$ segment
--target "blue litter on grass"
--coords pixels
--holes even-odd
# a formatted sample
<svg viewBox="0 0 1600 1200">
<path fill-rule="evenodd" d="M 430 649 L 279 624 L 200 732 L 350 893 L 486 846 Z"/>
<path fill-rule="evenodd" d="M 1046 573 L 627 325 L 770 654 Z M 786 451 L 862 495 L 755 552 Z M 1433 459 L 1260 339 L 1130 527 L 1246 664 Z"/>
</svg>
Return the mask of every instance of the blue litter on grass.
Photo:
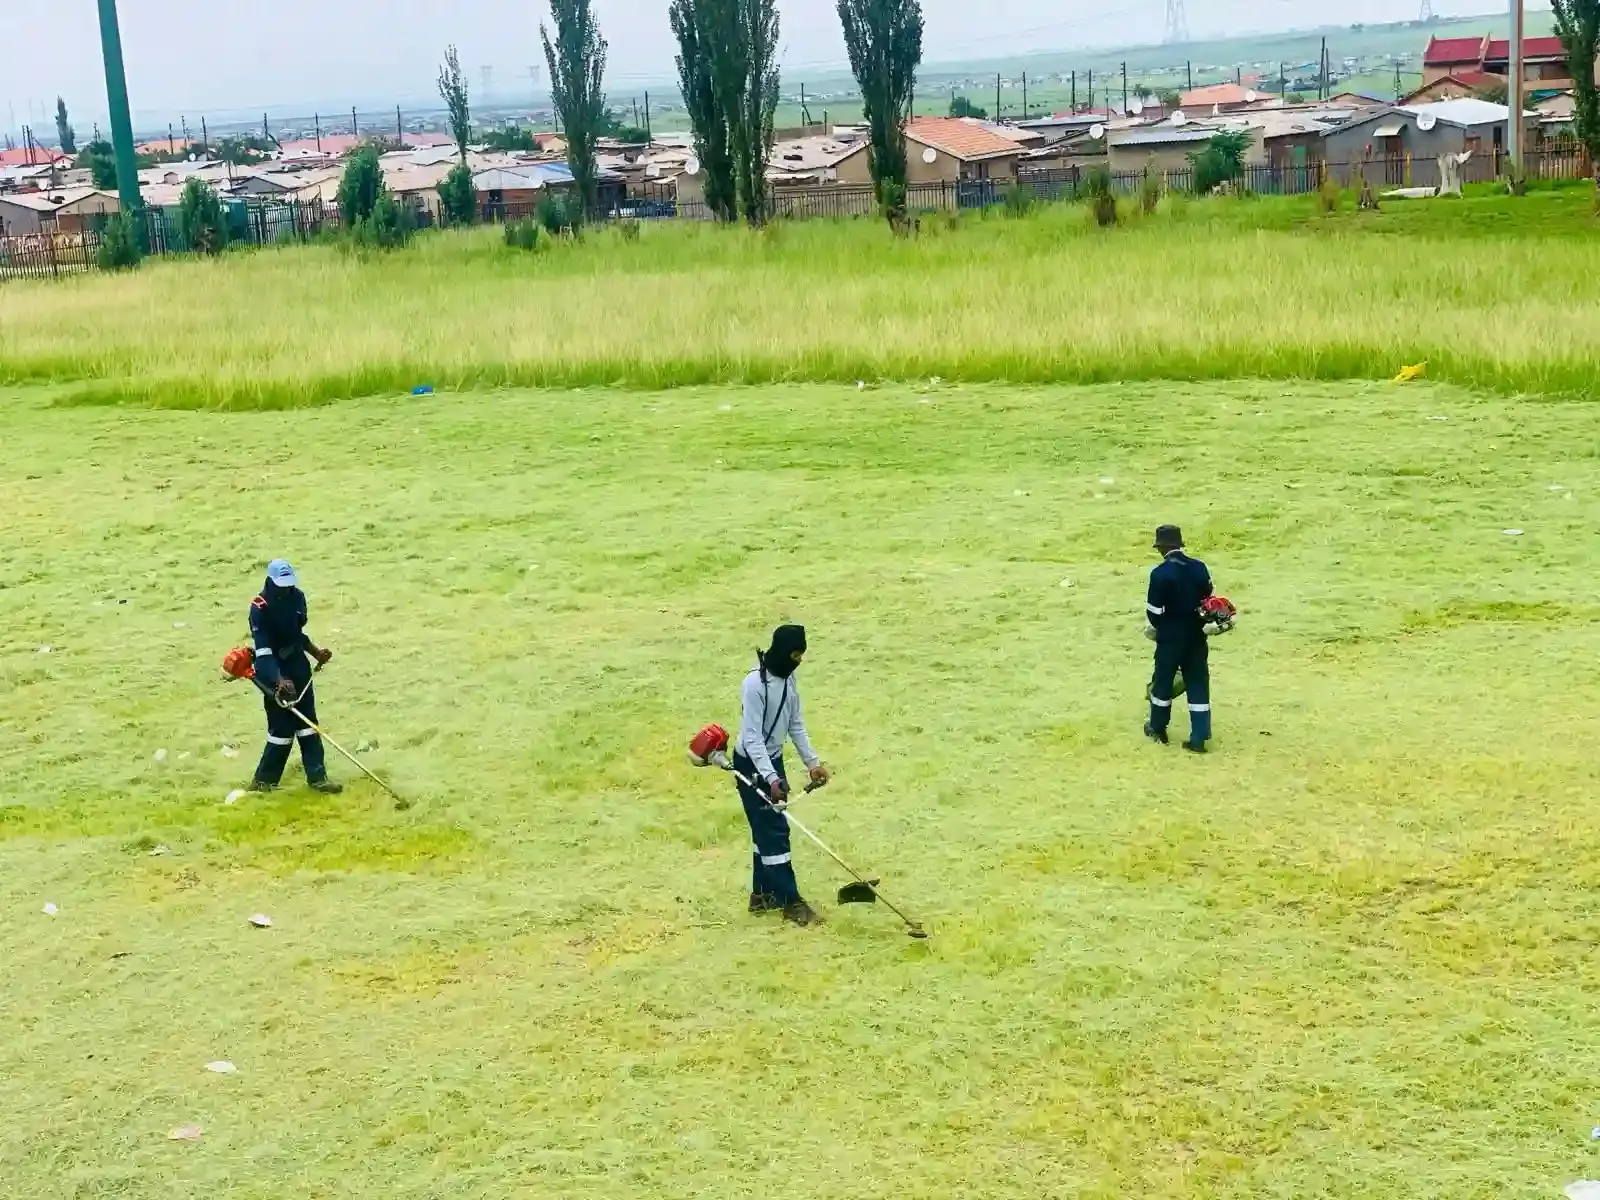
<svg viewBox="0 0 1600 1200">
<path fill-rule="evenodd" d="M 411 394 L 415 396 L 429 395 L 434 393 L 434 387 L 430 384 L 423 384 L 413 388 Z"/>
</svg>

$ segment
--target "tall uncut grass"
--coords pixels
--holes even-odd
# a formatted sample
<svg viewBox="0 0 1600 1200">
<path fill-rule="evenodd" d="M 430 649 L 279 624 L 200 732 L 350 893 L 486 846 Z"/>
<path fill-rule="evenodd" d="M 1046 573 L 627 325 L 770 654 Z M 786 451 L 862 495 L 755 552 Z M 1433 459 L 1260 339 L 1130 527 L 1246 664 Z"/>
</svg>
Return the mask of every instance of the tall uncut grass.
<svg viewBox="0 0 1600 1200">
<path fill-rule="evenodd" d="M 521 385 L 659 387 L 714 382 L 825 381 L 936 376 L 963 381 L 1045 381 L 1382 378 L 1424 359 L 1431 377 L 1496 391 L 1589 394 L 1600 390 L 1600 239 L 1581 193 L 1389 205 L 1380 213 L 1315 217 L 1313 199 L 1205 202 L 1101 232 L 1081 206 L 1054 206 L 1023 218 L 975 217 L 898 241 L 876 221 L 788 223 L 761 233 L 664 222 L 630 243 L 605 230 L 534 256 L 507 250 L 493 231 L 431 236 L 405 252 L 369 259 L 318 246 L 231 255 L 219 262 L 157 262 L 134 276 L 0 287 L 0 382 L 76 383 L 80 402 L 144 401 L 174 407 L 281 407 L 432 385 L 445 389 Z"/>
</svg>

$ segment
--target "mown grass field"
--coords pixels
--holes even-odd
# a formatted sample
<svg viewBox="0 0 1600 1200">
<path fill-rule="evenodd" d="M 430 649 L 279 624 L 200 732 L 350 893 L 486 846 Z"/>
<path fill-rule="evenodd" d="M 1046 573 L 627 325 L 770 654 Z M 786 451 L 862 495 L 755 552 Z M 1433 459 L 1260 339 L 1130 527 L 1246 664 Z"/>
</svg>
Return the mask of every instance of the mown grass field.
<svg viewBox="0 0 1600 1200">
<path fill-rule="evenodd" d="M 1597 940 L 1593 741 L 1600 636 L 1592 554 L 1600 491 L 1592 410 L 1417 384 L 1231 382 L 1028 388 L 923 384 L 494 392 L 231 414 L 58 406 L 71 387 L 4 393 L 0 463 L 0 1193 L 21 1197 L 907 1197 L 1538 1197 L 1595 1173 Z M 195 285 L 157 314 L 126 309 L 178 268 L 47 293 L 1 291 L 8 351 L 67 357 L 66 314 L 97 330 L 109 385 L 164 387 L 251 376 L 297 386 L 326 377 L 328 344 L 369 365 L 392 343 L 465 364 L 486 346 L 554 364 L 552 324 L 614 351 L 692 355 L 705 297 L 635 265 L 656 305 L 552 304 L 457 349 L 399 280 L 445 279 L 427 251 L 372 276 L 318 251 L 191 269 L 222 289 L 212 312 Z M 808 722 L 837 779 L 804 810 L 932 930 L 913 944 L 883 910 L 837 909 L 813 932 L 744 916 L 749 840 L 726 784 L 683 764 L 682 743 L 705 720 L 729 721 L 751 650 L 781 618 L 808 624 Z M 402 814 L 366 783 L 333 800 L 298 789 L 224 805 L 259 751 L 259 705 L 216 675 L 269 555 L 302 568 L 317 633 L 339 653 L 318 687 L 327 725 L 418 802 Z M 1217 753 L 1200 761 L 1139 737 L 1148 646 L 1138 635 L 1151 526 L 1176 518 L 1245 617 L 1216 653 Z M 1359 297 L 1381 263 L 1304 232 L 1277 246 L 1326 267 L 1251 305 L 1258 330 L 1317 338 L 1308 292 L 1386 351 L 1405 296 Z M 1484 333 L 1469 351 L 1542 370 L 1533 322 L 1579 262 L 1514 245 L 1485 252 L 1542 280 L 1542 299 L 1497 306 L 1466 258 L 1445 258 L 1426 292 L 1458 297 L 1439 328 Z M 973 293 L 900 288 L 913 332 L 873 326 L 906 360 L 1000 337 L 1028 356 L 1027 321 L 1002 322 L 999 277 Z M 1229 321 L 1243 322 L 1245 273 L 1201 246 L 1172 260 L 1188 287 L 1131 329 L 1091 322 L 1106 364 L 1161 340 L 1210 279 Z M 856 346 L 871 270 L 851 287 L 785 301 L 819 337 Z M 710 326 L 714 345 L 804 360 L 809 341 L 758 309 Z M 492 314 L 497 294 L 542 294 L 483 247 L 479 284 L 443 296 Z M 352 289 L 380 307 L 316 337 L 316 298 Z M 555 258 L 539 267 L 591 297 L 627 289 Z M 801 883 L 820 900 L 843 880 L 801 844 Z M 203 344 L 252 293 L 276 317 Z M 1086 239 L 1063 266 L 1018 264 L 1036 280 L 1107 252 Z M 949 279 L 986 280 L 943 243 Z M 732 265 L 711 263 L 706 290 L 727 295 Z M 17 328 L 20 294 L 51 310 Z"/>
<path fill-rule="evenodd" d="M 370 262 L 325 246 L 229 256 L 217 263 L 154 262 L 132 277 L 9 285 L 0 291 L 0 383 L 73 382 L 79 403 L 134 401 L 173 407 L 285 407 L 355 396 L 405 394 L 415 387 L 677 385 L 939 378 L 967 382 L 1390 378 L 1401 364 L 1427 360 L 1430 378 L 1505 394 L 1594 395 L 1600 387 L 1600 248 L 1589 188 L 1532 195 L 1389 204 L 1379 213 L 1316 214 L 1313 198 L 1168 202 L 1161 213 L 1107 233 L 1094 227 L 1083 205 L 1052 206 L 1025 220 L 970 217 L 955 231 L 930 218 L 917 240 L 896 241 L 879 221 L 789 223 L 759 235 L 668 222 L 648 226 L 634 243 L 608 230 L 534 256 L 503 247 L 496 232 L 423 238 L 407 252 Z"/>
</svg>

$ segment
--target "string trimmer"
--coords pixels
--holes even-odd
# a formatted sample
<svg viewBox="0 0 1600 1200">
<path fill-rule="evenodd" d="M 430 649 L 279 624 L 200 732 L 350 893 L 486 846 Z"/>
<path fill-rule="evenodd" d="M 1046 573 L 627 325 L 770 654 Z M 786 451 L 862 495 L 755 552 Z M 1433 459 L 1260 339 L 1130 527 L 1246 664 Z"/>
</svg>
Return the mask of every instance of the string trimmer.
<svg viewBox="0 0 1600 1200">
<path fill-rule="evenodd" d="M 288 700 L 265 686 L 255 674 L 253 650 L 247 647 L 231 649 L 224 657 L 222 667 L 224 674 L 231 679 L 248 679 L 269 699 L 292 714 L 348 760 L 394 799 L 396 809 L 403 811 L 411 808 L 411 802 L 403 798 L 382 779 L 361 763 L 358 759 L 296 708 L 300 697 Z"/>
<path fill-rule="evenodd" d="M 765 804 L 806 837 L 854 878 L 855 882 L 842 887 L 836 897 L 840 904 L 881 902 L 906 924 L 908 936 L 923 940 L 928 936 L 920 923 L 910 918 L 891 902 L 879 889 L 877 879 L 868 879 L 838 855 L 790 811 L 788 801 L 775 802 L 768 799 Z M 692 740 L 688 749 L 688 761 L 695 767 L 714 766 L 733 775 L 740 782 L 762 796 L 767 791 L 734 767 L 727 753 L 729 741 L 727 731 L 714 723 L 705 727 Z M 824 785 L 814 782 L 806 785 L 804 792 L 809 793 Z"/>
</svg>

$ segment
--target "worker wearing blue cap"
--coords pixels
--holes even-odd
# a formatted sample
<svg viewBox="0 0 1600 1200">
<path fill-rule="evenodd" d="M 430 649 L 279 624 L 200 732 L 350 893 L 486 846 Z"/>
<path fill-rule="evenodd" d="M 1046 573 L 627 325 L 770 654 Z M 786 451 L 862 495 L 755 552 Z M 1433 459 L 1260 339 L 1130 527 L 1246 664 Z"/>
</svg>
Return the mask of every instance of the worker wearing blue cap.
<svg viewBox="0 0 1600 1200">
<path fill-rule="evenodd" d="M 256 677 L 268 692 L 263 696 L 268 726 L 267 741 L 250 789 L 269 792 L 278 786 L 295 742 L 299 742 L 307 783 L 317 791 L 333 794 L 343 791 L 341 785 L 327 777 L 324 748 L 319 734 L 288 709 L 290 705 L 311 722 L 317 722 L 311 660 L 322 666 L 332 658 L 332 651 L 316 646 L 305 632 L 307 604 L 294 568 L 283 558 L 268 563 L 266 581 L 260 594 L 252 600 L 249 615 Z"/>
</svg>

